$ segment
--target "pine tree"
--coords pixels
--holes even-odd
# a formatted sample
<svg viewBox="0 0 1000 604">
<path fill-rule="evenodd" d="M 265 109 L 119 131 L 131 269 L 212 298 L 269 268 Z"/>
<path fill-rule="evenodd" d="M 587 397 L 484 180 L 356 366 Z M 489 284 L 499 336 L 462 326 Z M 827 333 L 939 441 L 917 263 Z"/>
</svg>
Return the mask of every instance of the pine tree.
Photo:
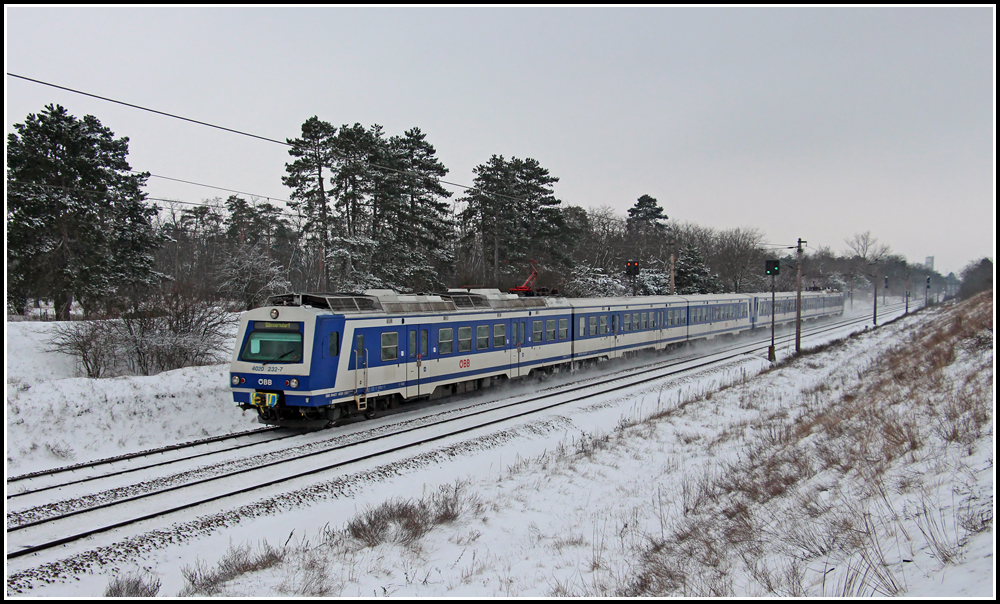
<svg viewBox="0 0 1000 604">
<path fill-rule="evenodd" d="M 649 266 L 660 261 L 665 252 L 667 229 L 665 222 L 668 218 L 655 198 L 645 194 L 638 198 L 634 206 L 628 210 L 628 217 L 626 221 L 626 229 L 629 240 L 629 254 L 632 260 L 638 260 L 644 265 Z"/>
<path fill-rule="evenodd" d="M 316 257 L 319 265 L 316 283 L 321 291 L 327 291 L 329 282 L 329 272 L 325 262 L 331 242 L 332 217 L 329 206 L 330 194 L 326 189 L 325 179 L 331 174 L 335 151 L 334 141 L 337 134 L 337 128 L 313 115 L 301 126 L 302 138 L 287 140 L 291 147 L 288 154 L 298 159 L 285 165 L 288 176 L 282 177 L 282 182 L 293 190 L 290 196 L 294 202 L 289 205 L 294 210 L 299 210 L 304 218 L 303 229 L 309 240 L 317 249 Z"/>
<path fill-rule="evenodd" d="M 454 251 L 451 243 L 455 237 L 455 226 L 450 207 L 445 200 L 453 195 L 443 187 L 440 181 L 449 171 L 436 156 L 436 150 L 426 139 L 426 135 L 417 127 L 406 131 L 402 137 L 393 137 L 392 144 L 397 150 L 407 173 L 402 185 L 403 198 L 400 219 L 397 223 L 396 241 L 402 244 L 397 247 L 406 255 L 410 268 L 406 284 L 410 289 L 427 291 L 443 286 L 442 276 L 452 272 L 454 267 Z"/>
<path fill-rule="evenodd" d="M 469 268 L 475 271 L 484 282 L 500 288 L 502 267 L 510 264 L 526 266 L 529 260 L 536 260 L 543 264 L 565 266 L 569 264 L 568 254 L 564 250 L 565 239 L 569 237 L 560 205 L 561 201 L 553 196 L 552 185 L 559 180 L 553 176 L 535 160 L 512 158 L 509 162 L 501 156 L 493 155 L 488 162 L 474 168 L 474 186 L 461 200 L 466 205 L 460 216 L 463 230 L 462 243 L 471 260 Z"/>
<path fill-rule="evenodd" d="M 71 299 L 76 298 L 90 311 L 98 305 L 154 285 L 160 276 L 154 270 L 153 251 L 162 241 L 152 226 L 157 207 L 146 205 L 142 189 L 149 174 L 133 172 L 127 161 L 128 137 L 117 138 L 92 115 L 77 119 L 60 105 L 48 105 L 38 114 L 31 114 L 8 135 L 7 162 L 7 243 L 8 247 L 7 278 L 9 300 L 21 302 L 28 297 L 53 298 L 59 319 L 68 319 Z"/>
<path fill-rule="evenodd" d="M 631 231 L 643 234 L 655 234 L 664 232 L 666 228 L 662 221 L 667 221 L 667 217 L 655 198 L 645 194 L 638 198 L 637 203 L 628 210 L 627 228 Z"/>
</svg>

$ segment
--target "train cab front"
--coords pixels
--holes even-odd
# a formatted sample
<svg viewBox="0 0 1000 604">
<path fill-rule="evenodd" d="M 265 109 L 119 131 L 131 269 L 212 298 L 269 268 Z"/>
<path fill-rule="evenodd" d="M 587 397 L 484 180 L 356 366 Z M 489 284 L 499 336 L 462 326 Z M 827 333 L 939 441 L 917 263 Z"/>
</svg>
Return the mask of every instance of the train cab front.
<svg viewBox="0 0 1000 604">
<path fill-rule="evenodd" d="M 239 337 L 232 364 L 230 378 L 234 400 L 241 409 L 257 411 L 259 422 L 264 424 L 309 429 L 320 429 L 328 423 L 325 413 L 318 413 L 311 419 L 308 412 L 304 414 L 298 404 L 309 388 L 309 360 L 311 352 L 311 334 L 314 317 L 300 309 L 256 309 L 245 314 L 240 326 Z"/>
</svg>

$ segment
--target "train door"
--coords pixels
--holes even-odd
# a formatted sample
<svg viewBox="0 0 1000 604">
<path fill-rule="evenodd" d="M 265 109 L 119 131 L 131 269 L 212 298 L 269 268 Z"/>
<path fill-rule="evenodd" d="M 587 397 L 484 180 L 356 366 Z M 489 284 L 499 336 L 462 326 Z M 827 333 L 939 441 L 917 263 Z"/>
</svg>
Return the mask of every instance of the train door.
<svg viewBox="0 0 1000 604">
<path fill-rule="evenodd" d="M 503 321 L 492 324 L 493 349 L 502 351 L 507 364 L 506 370 L 507 376 L 512 376 L 516 375 L 514 368 L 516 361 L 515 355 L 516 349 L 513 336 L 512 325 L 516 325 L 516 322 L 509 320 L 503 320 Z"/>
<path fill-rule="evenodd" d="M 511 373 L 516 377 L 525 376 L 529 372 L 526 368 L 527 341 L 526 336 L 526 325 L 527 321 L 524 319 L 512 319 L 511 324 L 513 340 L 511 349 L 514 355 L 514 359 L 511 366 Z"/>
<path fill-rule="evenodd" d="M 616 358 L 620 355 L 619 350 L 619 333 L 621 330 L 621 319 L 619 313 L 611 313 L 611 320 L 612 342 L 613 349 L 610 358 Z"/>
<path fill-rule="evenodd" d="M 405 398 L 412 398 L 419 395 L 419 379 L 421 360 L 418 347 L 419 337 L 419 326 L 410 325 L 407 329 L 406 352 L 405 360 L 406 368 L 406 389 Z"/>
<path fill-rule="evenodd" d="M 434 389 L 429 386 L 427 360 L 429 356 L 429 325 L 422 324 L 408 327 L 407 331 L 406 376 L 406 398 L 428 395 Z"/>
<path fill-rule="evenodd" d="M 361 401 L 366 400 L 368 388 L 368 352 L 365 346 L 365 335 L 360 329 L 355 332 L 355 341 L 353 350 L 355 399 L 359 402 L 359 408 L 361 408 Z"/>
</svg>

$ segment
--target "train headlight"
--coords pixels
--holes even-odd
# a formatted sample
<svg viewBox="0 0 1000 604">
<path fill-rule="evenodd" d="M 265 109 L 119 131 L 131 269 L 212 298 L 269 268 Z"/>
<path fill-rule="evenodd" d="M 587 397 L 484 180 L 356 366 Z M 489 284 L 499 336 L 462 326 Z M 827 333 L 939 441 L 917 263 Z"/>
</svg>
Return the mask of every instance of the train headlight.
<svg viewBox="0 0 1000 604">
<path fill-rule="evenodd" d="M 279 315 L 279 313 L 278 309 L 271 309 L 270 313 L 270 317 L 273 319 L 277 319 Z"/>
<path fill-rule="evenodd" d="M 239 376 L 235 375 L 233 375 L 231 379 L 231 383 L 234 387 L 235 386 L 239 385 L 240 381 L 240 380 Z"/>
<path fill-rule="evenodd" d="M 290 387 L 295 388 L 299 387 L 299 383 L 298 379 L 292 378 L 289 382 Z"/>
</svg>

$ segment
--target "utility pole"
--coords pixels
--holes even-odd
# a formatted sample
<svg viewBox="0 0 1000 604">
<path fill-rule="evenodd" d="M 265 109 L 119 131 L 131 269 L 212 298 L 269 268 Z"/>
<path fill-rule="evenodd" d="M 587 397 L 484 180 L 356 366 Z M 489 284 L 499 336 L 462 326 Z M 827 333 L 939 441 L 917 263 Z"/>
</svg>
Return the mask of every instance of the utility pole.
<svg viewBox="0 0 1000 604">
<path fill-rule="evenodd" d="M 671 228 L 668 240 L 668 243 L 670 247 L 670 295 L 675 295 L 675 253 L 676 235 Z"/>
<path fill-rule="evenodd" d="M 912 279 L 909 270 L 906 275 L 905 305 L 905 309 L 904 314 L 908 314 L 909 300 L 910 294 L 910 290 L 912 286 Z"/>
<path fill-rule="evenodd" d="M 803 245 L 808 243 L 807 242 L 799 238 L 797 248 L 797 275 L 796 279 L 797 285 L 796 325 L 796 331 L 795 344 L 796 354 L 800 354 L 801 346 L 801 295 L 802 291 L 801 286 L 801 280 Z"/>
<path fill-rule="evenodd" d="M 878 278 L 877 269 L 877 263 L 873 263 L 876 267 L 874 275 L 872 275 L 873 295 L 873 326 L 877 327 L 877 298 L 878 300 L 877 289 Z"/>
</svg>

